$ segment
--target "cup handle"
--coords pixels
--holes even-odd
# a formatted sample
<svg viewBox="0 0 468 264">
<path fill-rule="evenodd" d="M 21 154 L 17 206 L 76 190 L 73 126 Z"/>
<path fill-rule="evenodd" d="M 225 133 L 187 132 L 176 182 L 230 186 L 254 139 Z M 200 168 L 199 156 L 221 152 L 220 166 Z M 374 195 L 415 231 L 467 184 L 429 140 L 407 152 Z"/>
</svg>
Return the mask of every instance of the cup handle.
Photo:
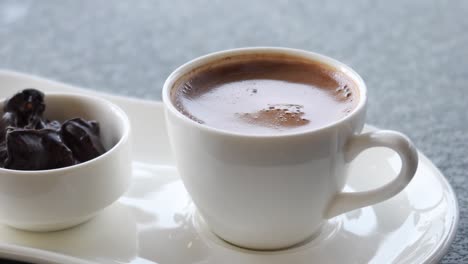
<svg viewBox="0 0 468 264">
<path fill-rule="evenodd" d="M 418 155 L 415 147 L 408 137 L 398 132 L 386 130 L 382 130 L 376 132 L 366 133 L 354 136 L 350 140 L 347 144 L 345 155 L 345 161 L 350 162 L 360 153 L 367 148 L 378 147 L 386 147 L 395 151 L 400 157 L 402 164 L 401 169 L 397 177 L 390 182 L 376 189 L 359 192 L 341 192 L 336 195 L 326 210 L 325 217 L 330 218 L 349 211 L 381 202 L 394 196 L 404 189 L 414 176 L 418 165 Z"/>
</svg>

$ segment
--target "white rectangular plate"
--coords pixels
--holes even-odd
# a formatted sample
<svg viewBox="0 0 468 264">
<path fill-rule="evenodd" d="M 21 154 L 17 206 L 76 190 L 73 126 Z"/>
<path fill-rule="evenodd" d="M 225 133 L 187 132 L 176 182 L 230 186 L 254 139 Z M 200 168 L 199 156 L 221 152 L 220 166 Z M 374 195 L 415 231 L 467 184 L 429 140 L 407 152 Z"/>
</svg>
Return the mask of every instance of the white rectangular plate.
<svg viewBox="0 0 468 264">
<path fill-rule="evenodd" d="M 161 103 L 102 94 L 31 76 L 7 71 L 0 71 L 0 98 L 7 97 L 25 88 L 36 88 L 45 92 L 87 93 L 105 98 L 117 104 L 130 116 L 133 132 L 133 180 L 128 192 L 116 202 L 87 223 L 65 231 L 46 233 L 34 233 L 21 231 L 0 225 L 0 257 L 40 263 L 126 263 L 143 264 L 147 263 L 174 264 L 196 263 L 213 264 L 225 264 L 244 263 L 248 264 L 311 263 L 430 263 L 438 261 L 444 255 L 453 239 L 458 221 L 458 209 L 455 196 L 452 189 L 443 176 L 424 155 L 420 154 L 420 164 L 415 178 L 403 192 L 389 200 L 374 206 L 360 209 L 337 217 L 325 224 L 322 233 L 309 243 L 287 250 L 276 252 L 257 252 L 236 248 L 213 236 L 196 214 L 194 207 L 175 169 L 166 131 Z M 381 185 L 393 177 L 401 164 L 397 156 L 388 150 L 376 148 L 365 152 L 352 163 L 347 189 L 352 190 L 361 190 Z"/>
</svg>

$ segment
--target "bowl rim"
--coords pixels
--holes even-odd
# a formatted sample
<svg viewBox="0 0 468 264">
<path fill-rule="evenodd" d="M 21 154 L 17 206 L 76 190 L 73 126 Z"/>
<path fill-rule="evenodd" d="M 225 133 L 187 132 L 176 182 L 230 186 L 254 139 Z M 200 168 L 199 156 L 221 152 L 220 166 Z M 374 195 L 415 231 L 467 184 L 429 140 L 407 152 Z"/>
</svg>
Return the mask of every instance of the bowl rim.
<svg viewBox="0 0 468 264">
<path fill-rule="evenodd" d="M 116 115 L 119 122 L 123 124 L 123 130 L 122 135 L 116 144 L 108 150 L 107 150 L 101 155 L 90 160 L 70 166 L 44 170 L 20 170 L 8 169 L 0 167 L 0 176 L 13 175 L 27 175 L 25 176 L 34 175 L 34 177 L 41 175 L 49 175 L 57 173 L 67 173 L 87 167 L 106 158 L 116 151 L 129 141 L 131 126 L 128 116 L 119 106 L 107 100 L 102 98 L 84 94 L 71 92 L 64 92 L 62 93 L 45 93 L 45 99 L 52 97 L 58 98 L 62 97 L 80 101 L 91 101 L 97 104 L 101 104 L 108 108 L 110 108 L 112 113 Z M 6 99 L 4 99 L 0 104 L 4 103 Z"/>
</svg>

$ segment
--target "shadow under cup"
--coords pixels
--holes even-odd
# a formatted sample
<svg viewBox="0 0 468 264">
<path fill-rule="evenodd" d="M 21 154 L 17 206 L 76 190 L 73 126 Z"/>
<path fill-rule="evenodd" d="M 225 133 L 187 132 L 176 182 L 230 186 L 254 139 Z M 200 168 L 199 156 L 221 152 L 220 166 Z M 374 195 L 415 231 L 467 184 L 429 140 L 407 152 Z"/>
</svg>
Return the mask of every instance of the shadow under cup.
<svg viewBox="0 0 468 264">
<path fill-rule="evenodd" d="M 200 214 L 213 232 L 224 240 L 240 247 L 259 250 L 273 250 L 287 248 L 306 240 L 317 233 L 324 221 L 345 212 L 388 199 L 403 189 L 411 179 L 417 166 L 417 154 L 411 142 L 398 132 L 388 131 L 359 135 L 365 123 L 366 87 L 359 75 L 342 63 L 321 55 L 305 51 L 282 48 L 245 48 L 214 53 L 193 60 L 176 69 L 166 80 L 163 90 L 163 99 L 169 137 L 179 173 Z M 215 67 L 222 60 L 234 60 L 238 57 L 270 56 L 281 57 L 322 63 L 346 75 L 356 83 L 359 95 L 357 106 L 347 115 L 316 129 L 298 132 L 260 135 L 229 131 L 212 127 L 195 121 L 182 113 L 174 106 L 171 96 L 178 83 L 187 75 L 205 67 Z M 394 149 L 404 161 L 400 174 L 395 180 L 379 189 L 358 193 L 341 193 L 346 181 L 348 164 L 362 150 L 375 146 L 384 146 Z"/>
</svg>

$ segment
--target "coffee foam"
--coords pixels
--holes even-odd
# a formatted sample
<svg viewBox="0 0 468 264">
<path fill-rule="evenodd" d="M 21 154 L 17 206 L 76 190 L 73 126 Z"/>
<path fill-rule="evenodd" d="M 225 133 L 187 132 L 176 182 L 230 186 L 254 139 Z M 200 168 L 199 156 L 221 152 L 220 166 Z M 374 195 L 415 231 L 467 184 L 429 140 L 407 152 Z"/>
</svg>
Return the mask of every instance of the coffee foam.
<svg viewBox="0 0 468 264">
<path fill-rule="evenodd" d="M 356 107 L 359 97 L 357 87 L 353 80 L 344 73 L 322 63 L 289 56 L 266 55 L 230 57 L 198 68 L 185 75 L 176 83 L 171 95 L 173 102 L 178 110 L 188 117 L 199 123 L 225 130 L 247 133 L 259 134 L 286 133 L 290 131 L 301 131 L 313 129 L 342 118 L 351 112 Z"/>
</svg>

